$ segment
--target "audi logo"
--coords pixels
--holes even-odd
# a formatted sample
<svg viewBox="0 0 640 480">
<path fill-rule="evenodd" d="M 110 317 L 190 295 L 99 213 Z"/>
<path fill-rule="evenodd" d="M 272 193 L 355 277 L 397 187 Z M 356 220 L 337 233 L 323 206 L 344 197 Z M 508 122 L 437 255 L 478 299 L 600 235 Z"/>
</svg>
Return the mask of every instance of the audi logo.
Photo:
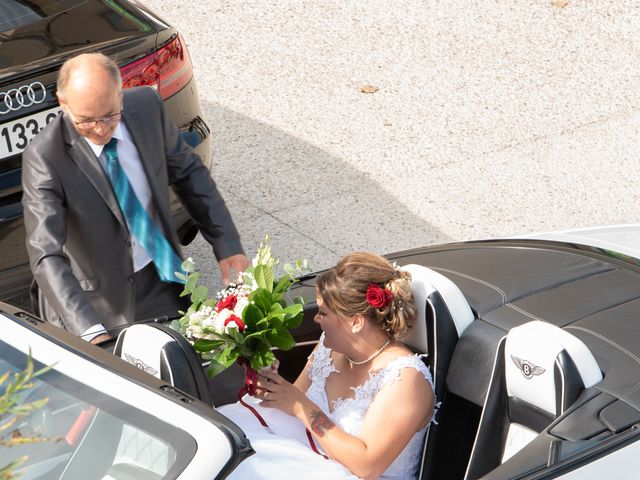
<svg viewBox="0 0 640 480">
<path fill-rule="evenodd" d="M 11 89 L 5 92 L 0 92 L 0 114 L 5 114 L 11 111 L 17 111 L 22 108 L 27 107 L 44 102 L 47 94 L 46 89 L 42 83 L 38 81 L 30 83 L 30 84 Z"/>
</svg>

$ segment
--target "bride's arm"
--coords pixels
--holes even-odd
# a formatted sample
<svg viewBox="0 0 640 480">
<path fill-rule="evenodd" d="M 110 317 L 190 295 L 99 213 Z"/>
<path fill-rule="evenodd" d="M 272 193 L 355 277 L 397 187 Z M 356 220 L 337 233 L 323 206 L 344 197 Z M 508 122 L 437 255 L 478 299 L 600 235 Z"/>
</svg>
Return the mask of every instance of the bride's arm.
<svg viewBox="0 0 640 480">
<path fill-rule="evenodd" d="M 361 433 L 358 437 L 347 433 L 333 423 L 329 417 L 299 389 L 287 383 L 280 377 L 268 375 L 271 385 L 263 385 L 264 389 L 273 392 L 273 400 L 267 399 L 273 406 L 295 416 L 303 422 L 327 453 L 334 459 L 342 464 L 358 477 L 366 479 L 377 479 L 389 466 L 404 448 L 415 433 L 431 419 L 434 403 L 433 391 L 430 385 L 418 371 L 412 368 L 401 369 L 399 378 L 393 383 L 384 387 L 377 395 L 366 415 Z"/>
</svg>

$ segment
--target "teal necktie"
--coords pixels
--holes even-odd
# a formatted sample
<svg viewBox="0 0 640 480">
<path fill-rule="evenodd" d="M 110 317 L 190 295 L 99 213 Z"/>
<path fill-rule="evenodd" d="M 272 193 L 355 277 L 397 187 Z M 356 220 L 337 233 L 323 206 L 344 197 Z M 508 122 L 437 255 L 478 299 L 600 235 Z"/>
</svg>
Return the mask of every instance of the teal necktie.
<svg viewBox="0 0 640 480">
<path fill-rule="evenodd" d="M 142 245 L 151 257 L 160 278 L 166 282 L 185 283 L 175 276 L 175 272 L 182 272 L 181 260 L 167 240 L 165 236 L 148 215 L 131 186 L 128 178 L 119 161 L 117 151 L 117 140 L 113 137 L 103 149 L 107 160 L 107 173 L 122 212 L 126 219 L 131 232 Z"/>
</svg>

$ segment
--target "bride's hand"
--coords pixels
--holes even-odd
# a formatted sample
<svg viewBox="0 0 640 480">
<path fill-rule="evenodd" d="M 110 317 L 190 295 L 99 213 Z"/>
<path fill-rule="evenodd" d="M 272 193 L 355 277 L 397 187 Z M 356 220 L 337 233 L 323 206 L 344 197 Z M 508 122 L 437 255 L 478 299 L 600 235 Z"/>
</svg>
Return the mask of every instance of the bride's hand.
<svg viewBox="0 0 640 480">
<path fill-rule="evenodd" d="M 262 369 L 258 374 L 256 397 L 262 401 L 264 406 L 279 409 L 291 415 L 295 415 L 294 408 L 299 402 L 303 402 L 306 398 L 305 394 L 295 386 L 286 380 L 274 371 L 269 369 Z"/>
</svg>

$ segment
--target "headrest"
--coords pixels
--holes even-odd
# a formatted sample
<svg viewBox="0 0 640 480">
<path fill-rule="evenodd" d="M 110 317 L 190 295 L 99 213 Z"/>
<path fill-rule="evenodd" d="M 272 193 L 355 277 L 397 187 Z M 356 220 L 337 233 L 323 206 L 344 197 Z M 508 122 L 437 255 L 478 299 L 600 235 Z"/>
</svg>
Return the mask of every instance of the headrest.
<svg viewBox="0 0 640 480">
<path fill-rule="evenodd" d="M 506 338 L 505 353 L 505 377 L 508 396 L 520 399 L 545 411 L 554 416 L 561 414 L 557 407 L 559 396 L 564 397 L 566 387 L 579 381 L 581 390 L 592 386 L 602 380 L 602 374 L 593 356 L 584 343 L 568 332 L 556 326 L 540 321 L 532 321 L 510 330 Z M 570 368 L 566 368 L 560 360 L 567 355 L 569 359 Z M 558 363 L 559 368 L 557 374 L 555 368 Z"/>
<path fill-rule="evenodd" d="M 175 341 L 171 336 L 159 329 L 148 325 L 139 324 L 141 325 L 132 325 L 123 330 L 118 337 L 114 353 L 129 363 L 150 374 L 160 378 L 162 351 L 166 344 Z"/>
<path fill-rule="evenodd" d="M 459 338 L 467 327 L 473 322 L 474 316 L 464 296 L 460 290 L 451 280 L 439 273 L 427 267 L 415 264 L 408 264 L 400 268 L 410 273 L 412 277 L 411 288 L 417 308 L 417 317 L 414 325 L 402 342 L 419 351 L 428 352 L 428 345 L 426 319 L 426 308 L 430 308 L 428 301 L 429 296 L 437 291 L 446 305 L 451 315 L 455 329 Z"/>
</svg>

